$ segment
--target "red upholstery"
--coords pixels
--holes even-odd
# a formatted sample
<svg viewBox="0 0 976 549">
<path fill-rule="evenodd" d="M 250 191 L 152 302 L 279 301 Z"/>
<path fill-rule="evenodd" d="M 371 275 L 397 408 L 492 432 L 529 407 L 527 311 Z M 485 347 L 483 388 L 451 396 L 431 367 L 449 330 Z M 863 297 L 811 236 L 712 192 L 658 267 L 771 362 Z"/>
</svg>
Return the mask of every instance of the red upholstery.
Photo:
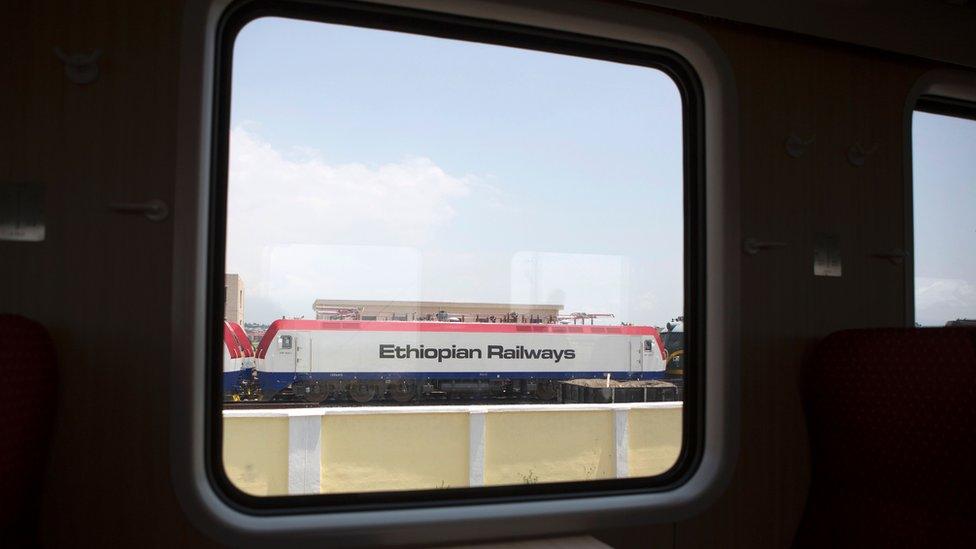
<svg viewBox="0 0 976 549">
<path fill-rule="evenodd" d="M 805 512 L 796 540 L 796 547 L 860 546 L 865 547 L 976 547 L 976 330 L 961 328 L 852 330 L 832 334 L 818 346 L 815 360 L 805 369 L 802 389 L 811 441 L 812 461 L 812 484 Z"/>
<path fill-rule="evenodd" d="M 2 539 L 24 542 L 35 537 L 33 529 L 42 482 L 43 469 L 47 461 L 47 449 L 54 418 L 57 390 L 56 356 L 52 341 L 43 326 L 23 317 L 12 315 L 0 315 L 0 423 L 0 523 Z"/>
</svg>

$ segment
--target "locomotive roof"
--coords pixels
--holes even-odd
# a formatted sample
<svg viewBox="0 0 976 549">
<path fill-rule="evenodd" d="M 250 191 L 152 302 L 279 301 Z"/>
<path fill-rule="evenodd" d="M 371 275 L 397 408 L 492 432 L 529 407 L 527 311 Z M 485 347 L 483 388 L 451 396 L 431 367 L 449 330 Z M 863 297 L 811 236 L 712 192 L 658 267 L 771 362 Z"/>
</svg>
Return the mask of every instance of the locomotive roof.
<svg viewBox="0 0 976 549">
<path fill-rule="evenodd" d="M 246 357 L 254 357 L 254 349 L 244 329 L 237 323 L 226 321 L 225 322 L 231 330 L 241 353 Z"/>
<path fill-rule="evenodd" d="M 223 342 L 226 349 L 229 353 L 231 358 L 241 358 L 243 355 L 243 351 L 228 321 L 224 321 L 223 328 Z"/>
<path fill-rule="evenodd" d="M 555 334 L 658 335 L 658 330 L 649 326 L 614 326 L 508 323 L 476 323 L 425 321 L 366 321 L 344 320 L 292 320 L 280 319 L 272 322 L 258 346 L 257 356 L 262 359 L 267 349 L 279 330 L 344 331 L 400 331 L 466 333 L 532 333 Z"/>
</svg>

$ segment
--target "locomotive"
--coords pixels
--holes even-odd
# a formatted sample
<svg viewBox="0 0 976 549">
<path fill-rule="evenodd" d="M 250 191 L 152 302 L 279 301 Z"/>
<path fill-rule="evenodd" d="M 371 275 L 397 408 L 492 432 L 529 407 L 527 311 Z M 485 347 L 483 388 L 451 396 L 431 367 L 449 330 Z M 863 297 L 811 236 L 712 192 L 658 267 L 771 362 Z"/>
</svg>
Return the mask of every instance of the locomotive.
<svg viewBox="0 0 976 549">
<path fill-rule="evenodd" d="M 685 350 L 684 326 L 683 317 L 679 317 L 674 321 L 666 324 L 667 331 L 661 333 L 667 355 L 666 364 L 666 370 L 670 375 L 680 376 L 684 374 Z"/>
<path fill-rule="evenodd" d="M 225 398 L 230 401 L 249 400 L 261 400 L 260 386 L 257 382 L 257 373 L 255 368 L 254 349 L 243 328 L 237 323 L 225 321 L 223 327 L 223 367 L 224 389 Z"/>
<path fill-rule="evenodd" d="M 584 379 L 644 380 L 663 377 L 667 356 L 658 330 L 643 326 L 585 326 L 545 324 L 318 320 L 276 320 L 271 324 L 255 351 L 253 377 L 232 368 L 224 371 L 225 397 L 230 400 L 296 399 L 311 402 L 348 399 L 360 403 L 388 399 L 402 404 L 416 399 L 472 397 L 534 397 L 542 401 L 554 400 L 559 380 Z"/>
</svg>

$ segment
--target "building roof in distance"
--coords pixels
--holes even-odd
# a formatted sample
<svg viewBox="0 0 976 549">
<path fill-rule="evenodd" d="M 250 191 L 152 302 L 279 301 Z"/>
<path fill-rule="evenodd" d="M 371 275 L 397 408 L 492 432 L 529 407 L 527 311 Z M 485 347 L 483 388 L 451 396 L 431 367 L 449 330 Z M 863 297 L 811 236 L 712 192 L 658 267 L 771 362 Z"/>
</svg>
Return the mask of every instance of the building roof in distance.
<svg viewBox="0 0 976 549">
<path fill-rule="evenodd" d="M 557 312 L 563 309 L 563 304 L 496 303 L 465 302 L 453 301 L 423 301 L 401 300 L 361 300 L 339 299 L 316 299 L 313 305 L 313 309 L 326 308 L 346 307 L 353 308 L 358 306 L 373 307 L 405 307 L 428 308 L 448 310 L 455 308 L 496 310 L 503 309 L 511 310 L 518 309 L 545 309 Z"/>
</svg>

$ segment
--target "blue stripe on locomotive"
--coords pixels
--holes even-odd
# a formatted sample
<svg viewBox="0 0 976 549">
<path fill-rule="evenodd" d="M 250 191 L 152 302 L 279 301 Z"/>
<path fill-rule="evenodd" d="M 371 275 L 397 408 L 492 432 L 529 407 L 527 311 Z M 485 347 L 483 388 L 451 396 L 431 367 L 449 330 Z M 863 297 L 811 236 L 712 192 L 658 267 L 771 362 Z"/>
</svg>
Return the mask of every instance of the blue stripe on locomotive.
<svg viewBox="0 0 976 549">
<path fill-rule="evenodd" d="M 251 377 L 251 369 L 243 369 L 235 371 L 224 371 L 222 378 L 222 387 L 225 394 L 231 393 L 239 387 L 242 381 Z"/>
<path fill-rule="evenodd" d="M 321 372 L 310 374 L 298 374 L 294 372 L 268 372 L 258 370 L 258 382 L 265 395 L 277 393 L 296 380 L 314 380 L 318 381 L 341 380 L 409 379 L 416 380 L 523 379 L 551 379 L 558 380 L 581 379 L 605 379 L 608 373 L 613 380 L 641 380 L 660 379 L 664 377 L 664 371 L 652 372 L 543 372 L 505 372 L 483 373 L 459 372 L 417 372 L 401 373 Z M 251 376 L 249 371 L 224 372 L 223 387 L 225 392 L 231 392 L 240 382 L 243 375 Z"/>
</svg>

